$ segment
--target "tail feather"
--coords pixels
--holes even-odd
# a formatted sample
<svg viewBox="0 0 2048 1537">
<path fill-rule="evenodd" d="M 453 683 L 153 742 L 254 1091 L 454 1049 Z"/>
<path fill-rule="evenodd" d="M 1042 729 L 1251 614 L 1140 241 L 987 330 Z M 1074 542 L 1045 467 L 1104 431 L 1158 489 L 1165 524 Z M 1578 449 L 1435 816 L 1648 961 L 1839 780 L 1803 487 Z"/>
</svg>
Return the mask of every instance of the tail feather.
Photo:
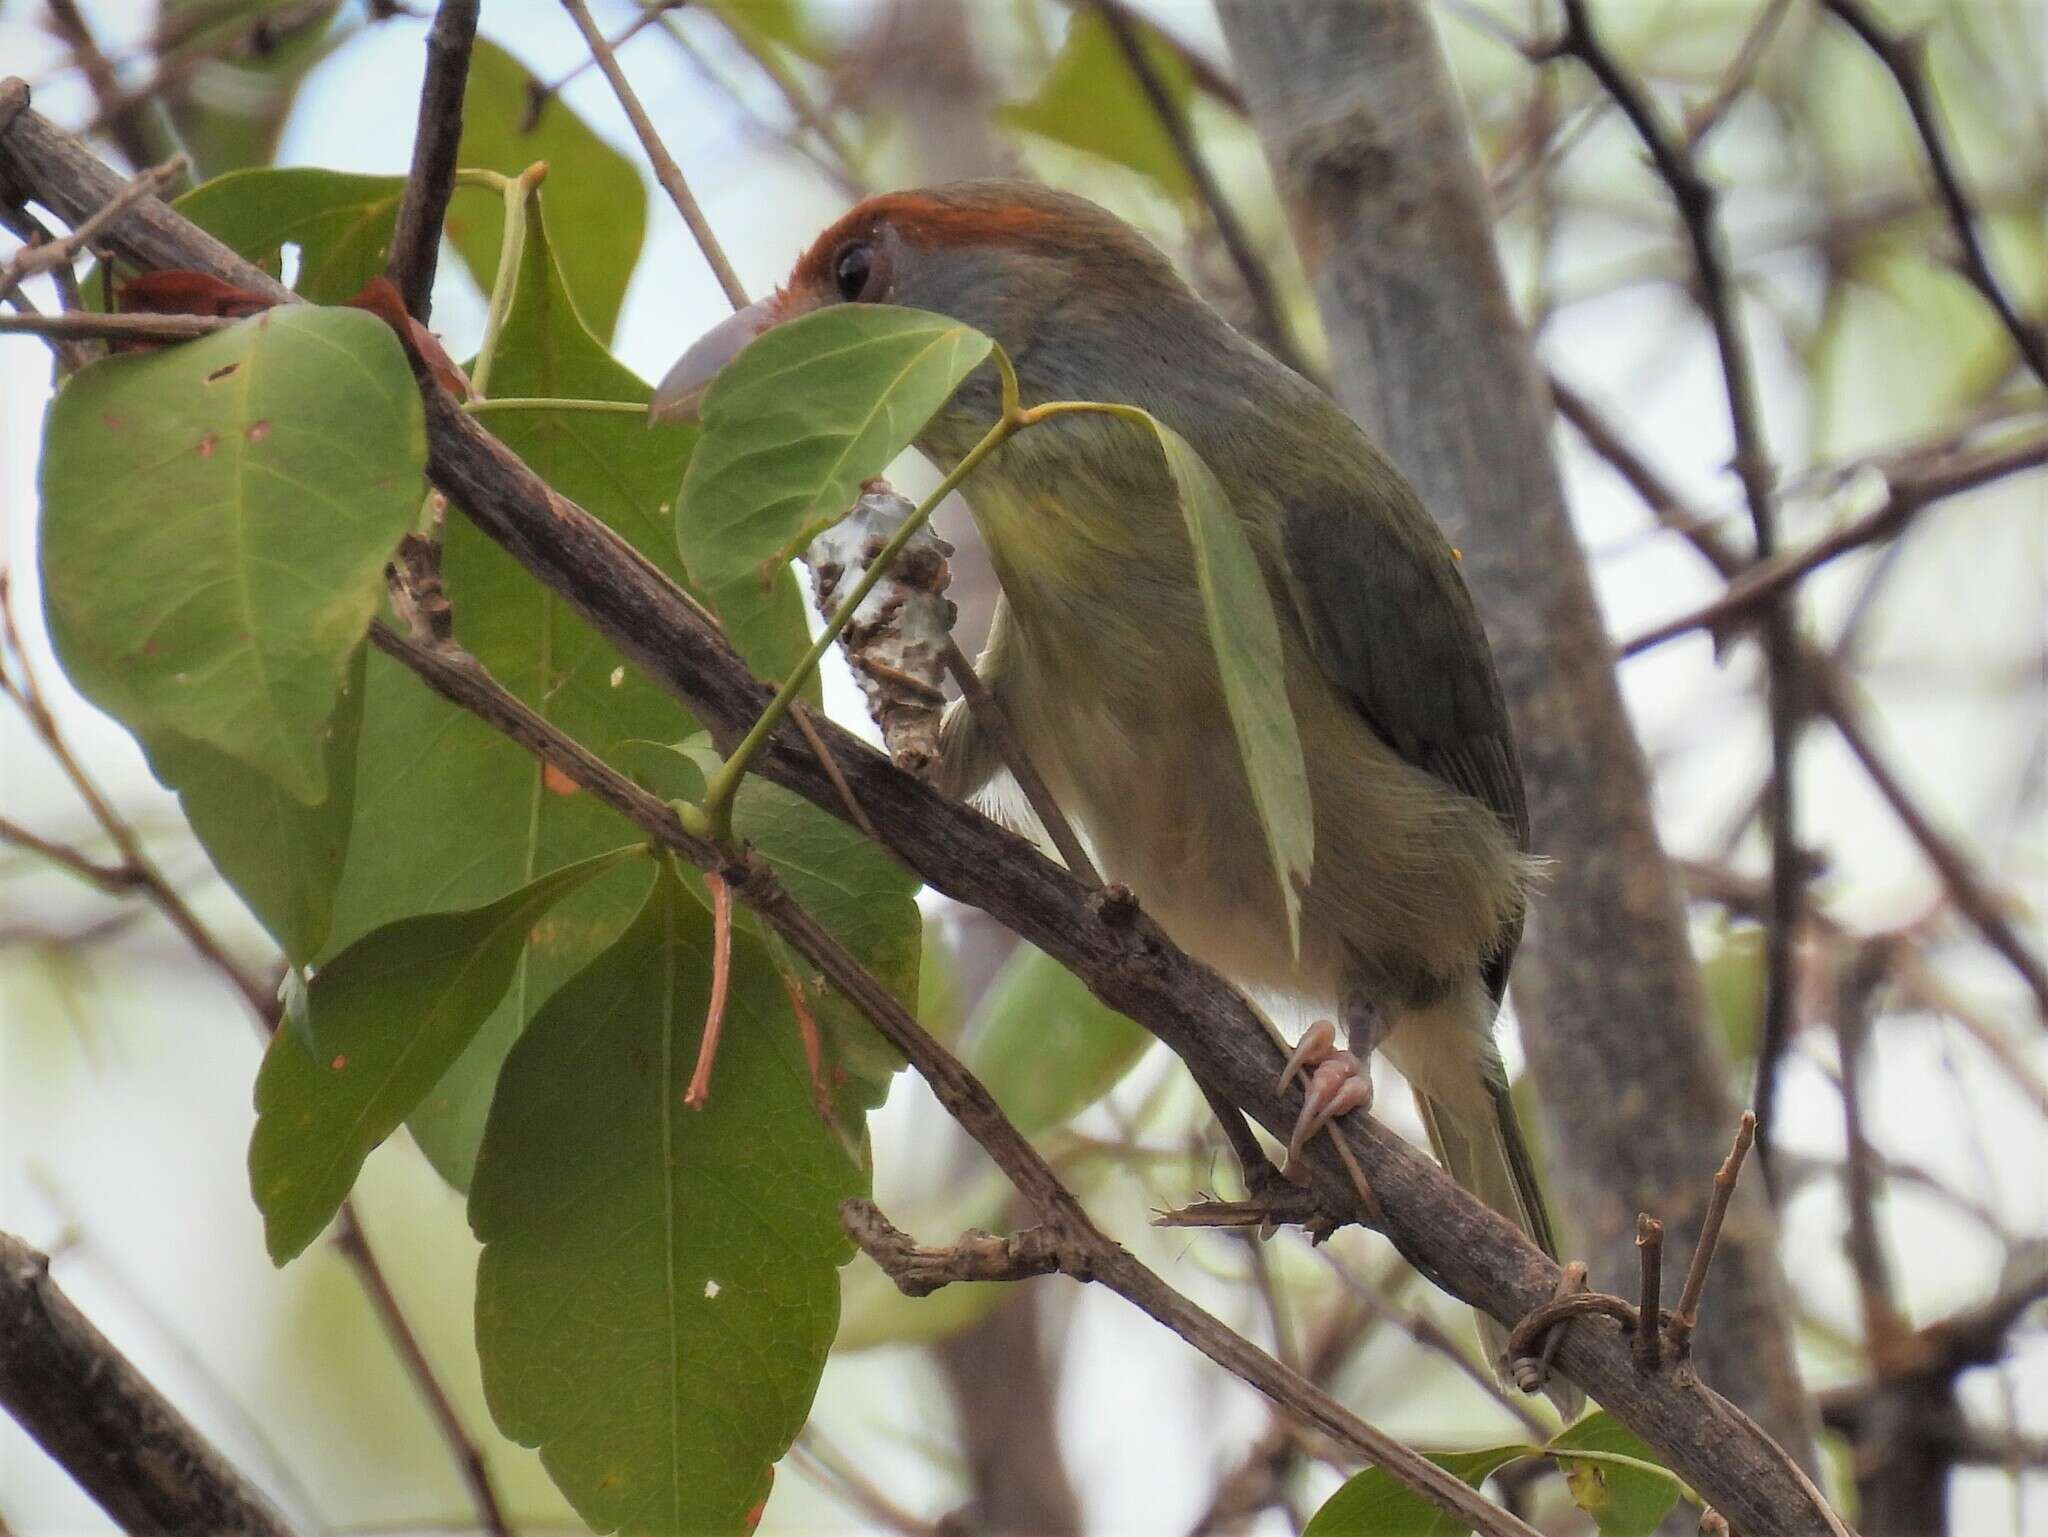
<svg viewBox="0 0 2048 1537">
<path fill-rule="evenodd" d="M 1493 1112 L 1491 1127 L 1482 1128 L 1458 1114 L 1451 1104 L 1417 1088 L 1415 1100 L 1434 1152 L 1456 1182 L 1523 1229 L 1553 1260 L 1559 1257 L 1554 1231 L 1506 1084 L 1489 1078 L 1488 1084 Z M 1490 1363 L 1498 1373 L 1505 1355 L 1508 1330 L 1488 1314 L 1474 1310 Z M 1585 1406 L 1584 1394 L 1572 1384 L 1554 1377 L 1544 1390 L 1569 1424 Z"/>
</svg>

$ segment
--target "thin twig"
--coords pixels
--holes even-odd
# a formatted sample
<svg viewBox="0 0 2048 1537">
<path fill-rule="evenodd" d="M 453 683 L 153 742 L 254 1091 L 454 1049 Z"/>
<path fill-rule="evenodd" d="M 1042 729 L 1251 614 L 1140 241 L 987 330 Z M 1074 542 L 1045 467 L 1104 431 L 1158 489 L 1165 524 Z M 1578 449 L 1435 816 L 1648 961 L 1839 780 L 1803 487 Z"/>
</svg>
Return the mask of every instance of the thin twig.
<svg viewBox="0 0 2048 1537">
<path fill-rule="evenodd" d="M 1757 1119 L 1753 1113 L 1744 1113 L 1731 1151 L 1714 1177 L 1710 1201 L 1669 1328 L 1673 1351 L 1682 1358 L 1689 1349 L 1691 1334 L 1697 1325 L 1698 1309 L 1719 1236 L 1746 1155 L 1754 1139 Z"/>
<path fill-rule="evenodd" d="M 1632 1343 L 1634 1355 L 1638 1368 L 1650 1374 L 1660 1369 L 1662 1357 L 1662 1315 L 1661 1304 L 1663 1223 L 1645 1213 L 1639 1213 L 1636 1240 L 1639 1254 L 1640 1284 L 1636 1328 Z"/>
<path fill-rule="evenodd" d="M 54 315 L 34 314 L 0 316 L 0 335 L 25 334 L 56 340 L 129 340 L 174 343 L 209 335 L 241 322 L 231 318 L 208 316 L 134 313 L 68 312 Z"/>
<path fill-rule="evenodd" d="M 1927 78 L 1924 34 L 1895 34 L 1860 0 L 1822 0 L 1828 10 L 1849 27 L 1892 75 L 1924 148 L 1941 201 L 1962 250 L 1965 275 L 1988 302 L 2034 374 L 2048 384 L 2048 343 L 2040 327 L 2023 320 L 1991 267 L 1967 192 L 1951 155 Z"/>
<path fill-rule="evenodd" d="M 1153 26 L 1154 35 L 1173 53 L 1187 70 L 1190 81 L 1195 87 L 1241 117 L 1246 111 L 1246 104 L 1237 83 L 1206 56 L 1166 29 Z M 1152 25 L 1135 15 L 1127 0 L 1064 0 L 1070 7 L 1078 9 L 1085 5 L 1104 14 L 1106 20 L 1114 13 L 1139 25 Z"/>
<path fill-rule="evenodd" d="M 977 725 L 988 735 L 1065 864 L 1084 884 L 1099 888 L 1104 884 L 1079 838 L 1025 750 L 1001 704 L 980 677 L 955 640 L 948 636 L 943 659 Z"/>
<path fill-rule="evenodd" d="M 1893 1360 L 1906 1329 L 1894 1302 L 1890 1276 L 1876 1222 L 1877 1171 L 1862 1112 L 1863 1062 L 1871 1031 L 1873 1003 L 1890 970 L 1892 946 L 1883 940 L 1859 945 L 1844 966 L 1837 985 L 1836 1028 L 1840 1054 L 1840 1086 L 1845 1132 L 1845 1188 L 1849 1217 L 1846 1252 L 1858 1286 L 1866 1349 L 1881 1376 L 1884 1363 Z"/>
<path fill-rule="evenodd" d="M 529 82 L 522 131 L 532 133 L 545 107 L 567 86 L 598 61 L 593 52 L 550 83 L 533 80 Z M 652 0 L 615 36 L 609 40 L 608 46 L 614 54 L 650 25 L 665 18 L 668 13 L 686 4 L 689 0 Z"/>
<path fill-rule="evenodd" d="M 807 704 L 797 699 L 790 706 L 790 715 L 840 794 L 842 804 L 854 826 L 875 841 L 880 842 L 880 836 L 858 801 L 838 764 L 826 748 Z"/>
<path fill-rule="evenodd" d="M 1700 301 L 1715 339 L 1735 445 L 1733 466 L 1749 507 L 1759 561 L 1776 554 L 1778 514 L 1775 474 L 1766 443 L 1752 359 L 1739 314 L 1739 294 L 1718 216 L 1718 192 L 1700 171 L 1690 144 L 1670 128 L 1644 84 L 1623 69 L 1593 26 L 1586 0 L 1562 0 L 1566 27 L 1554 50 L 1579 59 L 1629 120 L 1669 190 L 1688 241 L 1699 282 Z M 1795 779 L 1798 733 L 1804 717 L 1796 631 L 1786 602 L 1765 604 L 1763 630 L 1772 767 L 1768 795 L 1775 916 L 1767 938 L 1765 995 L 1759 1061 L 1775 1065 L 1791 1035 L 1797 1001 L 1794 941 L 1805 896 L 1805 864 L 1797 841 Z M 1758 1081 L 1759 1111 L 1768 1134 L 1777 1079 L 1774 1072 Z"/>
<path fill-rule="evenodd" d="M 666 149 L 583 0 L 562 0 L 611 86 L 651 162 L 657 178 L 689 228 L 707 262 L 735 309 L 743 308 L 748 302 L 744 289 L 674 161 Z"/>
<path fill-rule="evenodd" d="M 427 38 L 427 64 L 420 97 L 411 168 L 403 192 L 386 261 L 386 274 L 398 289 L 408 313 L 423 324 L 430 318 L 432 292 L 446 211 L 453 188 L 471 53 L 478 25 L 482 0 L 441 0 Z"/>
<path fill-rule="evenodd" d="M 1141 25 L 1122 6 L 1095 0 L 1094 9 L 1107 27 L 1203 203 L 1259 317 L 1259 331 L 1276 357 L 1298 373 L 1308 374 L 1310 367 L 1295 341 L 1271 275 L 1196 142 L 1184 109 L 1176 103 L 1147 53 L 1137 31 Z"/>
<path fill-rule="evenodd" d="M 1783 19 L 1790 8 L 1791 0 L 1765 0 L 1737 52 L 1715 89 L 1705 100 L 1691 108 L 1685 113 L 1684 132 L 1689 145 L 1695 148 L 1711 133 L 1734 103 L 1748 88 Z"/>
<path fill-rule="evenodd" d="M 10 296 L 21 283 L 37 275 L 67 266 L 110 224 L 141 199 L 154 196 L 167 185 L 182 176 L 190 163 L 182 153 L 164 164 L 139 171 L 114 197 L 60 238 L 49 243 L 25 246 L 0 271 L 0 300 Z"/>
<path fill-rule="evenodd" d="M 1942 500 L 2048 463 L 2048 438 L 2005 449 L 1985 451 L 1960 464 L 1897 482 L 1884 506 L 1841 527 L 1798 552 L 1790 552 L 1745 568 L 1715 599 L 1673 619 L 1661 623 L 1626 642 L 1619 651 L 1623 658 L 1633 657 L 1695 629 L 1724 630 L 1730 622 L 1747 617 L 1793 587 L 1821 567 L 1851 551 L 1901 535 L 1923 511 Z"/>
<path fill-rule="evenodd" d="M 491 1537 L 509 1537 L 509 1528 L 480 1448 L 469 1434 L 456 1407 L 440 1381 L 368 1241 L 352 1201 L 343 1202 L 332 1233 L 332 1242 L 349 1264 L 416 1390 L 420 1393 L 455 1465 L 473 1506 L 479 1529 Z"/>
</svg>

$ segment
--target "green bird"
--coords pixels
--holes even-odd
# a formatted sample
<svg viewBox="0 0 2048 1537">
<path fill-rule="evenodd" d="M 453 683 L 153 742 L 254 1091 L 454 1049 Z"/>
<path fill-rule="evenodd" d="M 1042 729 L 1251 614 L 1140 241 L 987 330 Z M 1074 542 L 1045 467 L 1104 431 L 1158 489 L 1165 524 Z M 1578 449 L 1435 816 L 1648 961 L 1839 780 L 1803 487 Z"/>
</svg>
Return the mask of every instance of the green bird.
<svg viewBox="0 0 2048 1537">
<path fill-rule="evenodd" d="M 723 364 L 767 327 L 829 304 L 884 302 L 949 315 L 997 340 L 1014 364 L 1025 402 L 1092 400 L 1140 406 L 1193 443 L 1216 477 L 1261 563 L 1280 623 L 1286 692 L 1302 745 L 1313 810 L 1314 848 L 1296 948 L 1223 693 L 1177 490 L 1148 431 L 1103 415 L 1063 415 L 1008 438 L 962 487 L 1001 583 L 1002 601 L 980 669 L 1062 809 L 1081 829 L 1107 878 L 1127 884 L 1176 943 L 1247 988 L 1341 1018 L 1350 1049 L 1340 1052 L 1327 1019 L 1310 1027 L 1287 1069 L 1307 1082 L 1291 1152 L 1335 1116 L 1371 1105 L 1370 1054 L 1382 1050 L 1411 1084 L 1435 1153 L 1452 1176 L 1556 1256 L 1555 1240 L 1492 1035 L 1536 869 L 1517 754 L 1486 636 L 1452 550 L 1406 480 L 1326 394 L 1233 330 L 1138 232 L 1088 200 L 1021 181 L 980 180 L 870 197 L 816 238 L 780 291 L 726 320 L 688 352 L 656 393 L 657 414 L 688 414 Z M 978 369 L 915 441 L 942 468 L 954 467 L 998 420 L 999 380 L 993 367 Z M 955 706 L 944 723 L 939 783 L 960 797 L 986 796 L 1003 768 L 973 714 Z M 1503 1331 L 1480 1319 L 1497 1366 Z"/>
</svg>

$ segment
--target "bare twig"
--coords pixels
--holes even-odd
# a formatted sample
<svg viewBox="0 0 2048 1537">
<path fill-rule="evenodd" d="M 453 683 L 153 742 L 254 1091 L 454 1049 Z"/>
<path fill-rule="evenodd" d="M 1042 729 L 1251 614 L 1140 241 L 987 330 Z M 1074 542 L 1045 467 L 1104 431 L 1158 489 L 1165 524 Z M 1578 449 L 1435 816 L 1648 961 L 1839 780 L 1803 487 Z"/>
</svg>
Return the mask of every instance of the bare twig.
<svg viewBox="0 0 2048 1537">
<path fill-rule="evenodd" d="M 1737 53 L 1713 91 L 1706 99 L 1692 107 L 1685 113 L 1684 132 L 1689 145 L 1696 148 L 1749 86 L 1782 21 L 1791 7 L 1791 0 L 1764 0 Z"/>
<path fill-rule="evenodd" d="M 1714 600 L 1636 636 L 1620 648 L 1621 657 L 1632 657 L 1695 629 L 1708 628 L 1719 633 L 1762 608 L 1821 567 L 1847 553 L 1901 535 L 1922 512 L 1939 501 L 2048 464 L 2048 438 L 2008 448 L 1984 451 L 1958 463 L 1897 480 L 1885 505 L 1845 525 L 1798 552 L 1790 552 L 1745 568 Z"/>
<path fill-rule="evenodd" d="M 1739 313 L 1739 295 L 1718 217 L 1718 192 L 1699 170 L 1691 145 L 1668 125 L 1643 83 L 1625 71 L 1594 29 L 1586 0 L 1562 0 L 1565 26 L 1555 51 L 1578 58 L 1630 121 L 1671 194 L 1692 252 L 1703 307 L 1716 343 L 1735 444 L 1734 467 L 1748 503 L 1759 561 L 1776 554 L 1778 512 L 1774 470 L 1766 445 L 1753 365 Z M 1791 1035 L 1797 1000 L 1794 943 L 1805 895 L 1805 868 L 1797 838 L 1794 773 L 1799 729 L 1804 716 L 1795 629 L 1786 603 L 1767 599 L 1762 607 L 1772 761 L 1768 797 L 1774 918 L 1767 938 L 1766 981 L 1759 1060 L 1775 1064 Z M 1767 1138 L 1777 1080 L 1775 1071 L 1759 1079 L 1758 1102 Z"/>
<path fill-rule="evenodd" d="M 456 1407 L 438 1377 L 368 1241 L 351 1200 L 342 1203 L 331 1240 L 349 1264 L 417 1392 L 421 1395 L 455 1465 L 473 1506 L 479 1530 L 491 1537 L 510 1537 L 508 1527 L 481 1450 L 469 1434 Z"/>
<path fill-rule="evenodd" d="M 1927 79 L 1924 34 L 1894 34 L 1862 0 L 1823 0 L 1824 5 L 1864 43 L 1893 77 L 1924 148 L 1941 201 L 1962 250 L 1964 273 L 1993 309 L 2033 374 L 2048 384 L 2048 344 L 2040 327 L 2023 319 L 1993 272 L 1977 227 L 1977 220 L 1946 139 Z"/>
<path fill-rule="evenodd" d="M 289 1528 L 276 1510 L 66 1297 L 49 1276 L 49 1259 L 10 1234 L 0 1233 L 0 1403 L 125 1531 L 236 1533 L 236 1537 L 289 1537 Z"/>
<path fill-rule="evenodd" d="M 441 0 L 427 38 L 427 64 L 421 93 L 411 169 L 406 180 L 387 257 L 386 274 L 397 287 L 409 313 L 422 324 L 428 320 L 444 220 L 453 187 L 470 59 L 482 0 Z"/>
<path fill-rule="evenodd" d="M 115 69 L 95 38 L 74 0 L 45 0 L 52 31 L 70 47 L 73 61 L 87 80 L 114 143 L 132 167 L 138 169 L 163 156 L 157 147 L 166 137 L 160 125 L 146 121 L 145 113 L 160 109 L 156 103 L 133 103 L 109 116 L 109 107 L 122 96 Z"/>
<path fill-rule="evenodd" d="M 1172 51 L 1187 70 L 1191 82 L 1205 94 L 1231 110 L 1241 114 L 1245 111 L 1244 98 L 1236 83 L 1206 56 L 1164 28 L 1153 28 L 1155 35 Z M 1146 26 L 1126 0 L 1064 0 L 1071 7 L 1077 9 L 1086 6 L 1104 13 L 1114 12 L 1127 21 Z"/>
<path fill-rule="evenodd" d="M 1742 1164 L 1755 1137 L 1756 1115 L 1745 1112 L 1730 1153 L 1714 1177 L 1709 1206 L 1673 1315 L 1669 1331 L 1673 1351 L 1682 1358 L 1690 1347 L 1690 1336 L 1697 1326 L 1699 1305 L 1725 1216 L 1737 1185 Z"/>
<path fill-rule="evenodd" d="M 674 161 L 666 149 L 583 0 L 562 0 L 611 86 L 651 162 L 657 178 L 689 228 L 707 262 L 736 310 L 747 305 L 746 292 Z"/>
<path fill-rule="evenodd" d="M 1145 50 L 1137 29 L 1144 24 L 1133 19 L 1122 5 L 1095 2 L 1095 10 L 1106 25 L 1205 207 L 1257 313 L 1259 330 L 1277 359 L 1304 375 L 1311 371 L 1293 336 L 1271 276 L 1195 140 L 1185 112 L 1173 98 Z"/>
<path fill-rule="evenodd" d="M 1890 971 L 1892 945 L 1883 940 L 1860 945 L 1845 964 L 1837 985 L 1836 1025 L 1841 1061 L 1840 1087 L 1845 1125 L 1845 1187 L 1849 1216 L 1847 1254 L 1858 1285 L 1867 1350 L 1880 1371 L 1893 1358 L 1906 1327 L 1894 1304 L 1890 1276 L 1876 1222 L 1876 1166 L 1862 1116 L 1863 1054 L 1869 1042 L 1874 998 Z"/>
<path fill-rule="evenodd" d="M 56 340 L 127 340 L 174 343 L 208 335 L 240 322 L 234 319 L 210 316 L 125 313 L 68 312 L 54 315 L 35 314 L 0 316 L 0 335 L 29 334 Z"/>
<path fill-rule="evenodd" d="M 523 132 L 532 132 L 548 103 L 581 74 L 597 62 L 597 55 L 593 52 L 551 82 L 544 84 L 537 80 L 529 81 L 522 128 Z M 664 19 L 670 12 L 686 4 L 689 0 L 652 0 L 607 44 L 614 54 L 649 26 Z"/>
<path fill-rule="evenodd" d="M 1646 1373 L 1660 1369 L 1662 1357 L 1662 1317 L 1661 1304 L 1663 1223 L 1643 1212 L 1638 1218 L 1637 1244 L 1640 1264 L 1640 1290 L 1633 1350 L 1637 1366 Z"/>
<path fill-rule="evenodd" d="M 0 273 L 0 299 L 6 299 L 24 280 L 68 266 L 106 227 L 140 199 L 153 196 L 171 182 L 182 176 L 190 163 L 181 154 L 166 163 L 139 171 L 116 195 L 63 236 L 47 244 L 30 245 L 17 252 Z"/>
</svg>

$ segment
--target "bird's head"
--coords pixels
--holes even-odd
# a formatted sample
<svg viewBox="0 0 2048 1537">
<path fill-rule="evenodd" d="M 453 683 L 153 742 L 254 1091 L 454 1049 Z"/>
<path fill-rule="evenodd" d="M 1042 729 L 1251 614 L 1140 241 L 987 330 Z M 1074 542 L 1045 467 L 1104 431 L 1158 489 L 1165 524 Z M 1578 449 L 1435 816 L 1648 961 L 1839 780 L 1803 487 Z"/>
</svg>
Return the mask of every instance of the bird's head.
<svg viewBox="0 0 2048 1537">
<path fill-rule="evenodd" d="M 1019 372 L 1027 403 L 1048 398 L 1111 399 L 1146 405 L 1147 383 L 1186 373 L 1189 348 L 1216 333 L 1237 340 L 1187 288 L 1163 254 L 1129 225 L 1083 198 L 1024 181 L 976 180 L 870 197 L 830 226 L 806 249 L 782 287 L 720 323 L 690 348 L 664 379 L 649 410 L 658 419 L 689 419 L 719 371 L 762 331 L 828 305 L 882 303 L 944 314 L 980 330 L 1002 346 Z M 983 369 L 946 414 L 987 424 L 994 412 L 994 371 Z"/>
</svg>

